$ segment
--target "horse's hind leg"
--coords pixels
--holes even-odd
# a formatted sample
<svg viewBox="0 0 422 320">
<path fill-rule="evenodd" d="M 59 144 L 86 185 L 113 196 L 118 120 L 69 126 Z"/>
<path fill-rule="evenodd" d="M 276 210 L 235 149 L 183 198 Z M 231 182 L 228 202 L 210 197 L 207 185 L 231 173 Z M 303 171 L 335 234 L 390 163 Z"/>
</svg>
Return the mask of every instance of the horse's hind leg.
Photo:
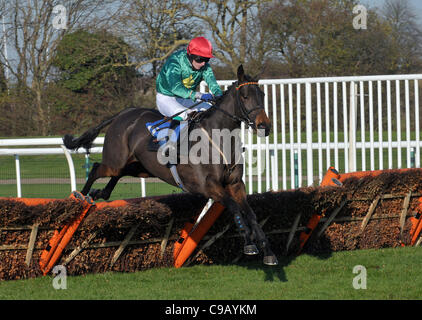
<svg viewBox="0 0 422 320">
<path fill-rule="evenodd" d="M 102 164 L 95 162 L 97 163 L 94 163 L 93 167 L 89 174 L 88 179 L 83 188 L 81 192 L 83 195 L 87 195 L 90 191 L 93 184 L 98 178 L 105 177 L 118 177 L 114 184 L 113 189 L 117 182 L 120 177 L 118 172 L 117 171 L 117 170 L 111 168 L 101 163 Z M 97 196 L 94 191 L 93 196 L 94 201 L 95 200 L 99 198 Z M 109 183 L 110 184 L 111 180 Z"/>
<path fill-rule="evenodd" d="M 98 189 L 91 189 L 90 193 L 89 194 L 93 199 L 94 200 L 101 199 L 108 200 L 118 181 L 122 176 L 123 175 L 118 175 L 120 176 L 113 176 L 107 184 L 105 188 L 100 190 Z"/>
<path fill-rule="evenodd" d="M 111 194 L 115 187 L 121 177 L 126 176 L 141 177 L 145 177 L 150 176 L 143 166 L 138 162 L 133 162 L 128 164 L 121 170 L 119 175 L 115 176 L 112 176 L 110 180 L 104 189 L 100 190 L 91 190 L 90 193 L 94 200 L 102 198 L 102 199 L 107 200 L 109 199 Z"/>
</svg>

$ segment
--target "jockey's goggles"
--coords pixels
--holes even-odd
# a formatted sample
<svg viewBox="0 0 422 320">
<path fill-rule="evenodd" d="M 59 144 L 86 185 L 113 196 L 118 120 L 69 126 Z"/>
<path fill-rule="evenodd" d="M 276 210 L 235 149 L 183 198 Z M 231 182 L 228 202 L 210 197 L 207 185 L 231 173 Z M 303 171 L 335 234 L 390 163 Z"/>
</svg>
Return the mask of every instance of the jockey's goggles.
<svg viewBox="0 0 422 320">
<path fill-rule="evenodd" d="M 199 63 L 203 63 L 203 62 L 207 63 L 210 59 L 210 58 L 198 56 L 199 55 L 191 55 L 191 57 L 195 62 Z"/>
</svg>

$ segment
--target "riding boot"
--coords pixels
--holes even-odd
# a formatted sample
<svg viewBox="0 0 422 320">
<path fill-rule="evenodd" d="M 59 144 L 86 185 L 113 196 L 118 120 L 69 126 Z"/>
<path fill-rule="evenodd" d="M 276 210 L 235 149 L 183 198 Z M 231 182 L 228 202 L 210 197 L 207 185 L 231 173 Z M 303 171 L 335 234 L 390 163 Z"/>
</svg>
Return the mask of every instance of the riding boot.
<svg viewBox="0 0 422 320">
<path fill-rule="evenodd" d="M 168 161 L 167 166 L 169 167 L 178 164 L 180 155 L 180 153 L 178 149 L 180 133 L 186 127 L 187 123 L 181 118 L 177 117 L 178 118 L 173 119 L 170 124 L 165 133 L 167 141 L 162 149 L 163 156 L 169 158 L 174 159 Z M 182 135 L 186 137 L 186 134 Z"/>
<path fill-rule="evenodd" d="M 181 140 L 180 143 L 179 143 L 179 139 L 181 131 L 185 128 L 187 124 L 185 121 L 181 121 L 177 119 L 173 119 L 169 127 L 169 131 L 172 130 L 168 138 L 167 147 L 169 151 L 169 152 L 173 152 L 177 151 L 178 142 L 180 145 L 181 144 Z"/>
<path fill-rule="evenodd" d="M 177 150 L 177 146 L 179 138 L 180 132 L 180 121 L 178 120 L 173 119 L 170 124 L 168 131 L 168 140 L 166 144 L 167 148 L 170 152 L 176 152 Z"/>
</svg>

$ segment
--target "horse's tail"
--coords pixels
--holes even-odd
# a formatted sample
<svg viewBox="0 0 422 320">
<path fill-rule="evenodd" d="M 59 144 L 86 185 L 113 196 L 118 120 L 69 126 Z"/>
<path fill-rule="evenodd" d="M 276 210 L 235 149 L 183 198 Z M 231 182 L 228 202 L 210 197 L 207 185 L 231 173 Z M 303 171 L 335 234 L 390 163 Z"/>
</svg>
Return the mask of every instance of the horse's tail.
<svg viewBox="0 0 422 320">
<path fill-rule="evenodd" d="M 110 124 L 120 113 L 118 113 L 112 117 L 103 121 L 99 125 L 84 132 L 80 137 L 76 138 L 70 134 L 66 134 L 63 138 L 63 142 L 67 149 L 76 150 L 82 147 L 88 150 L 92 147 L 92 143 L 99 134 L 102 128 L 103 128 Z"/>
</svg>

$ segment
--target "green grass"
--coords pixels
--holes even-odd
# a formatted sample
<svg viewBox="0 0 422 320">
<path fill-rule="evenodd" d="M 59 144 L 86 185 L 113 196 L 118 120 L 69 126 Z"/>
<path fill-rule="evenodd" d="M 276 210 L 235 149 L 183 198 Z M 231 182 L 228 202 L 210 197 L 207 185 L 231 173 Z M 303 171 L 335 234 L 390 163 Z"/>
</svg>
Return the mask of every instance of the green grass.
<svg viewBox="0 0 422 320">
<path fill-rule="evenodd" d="M 76 299 L 80 300 L 103 299 L 225 299 L 275 300 L 286 299 L 422 299 L 422 292 L 420 286 L 422 279 L 421 269 L 422 249 L 418 248 L 393 248 L 377 250 L 364 250 L 332 253 L 328 256 L 318 256 L 302 255 L 294 258 L 279 257 L 280 265 L 276 267 L 263 266 L 259 261 L 252 263 L 241 263 L 234 265 L 200 265 L 178 269 L 172 268 L 162 268 L 133 273 L 109 273 L 67 277 L 67 290 L 57 290 L 52 287 L 53 276 L 31 279 L 0 282 L 0 299 Z M 353 279 L 358 275 L 353 273 L 353 268 L 357 265 L 363 265 L 367 271 L 367 289 L 353 289 Z"/>
<path fill-rule="evenodd" d="M 39 156 L 20 156 L 20 161 L 21 179 L 39 179 L 42 181 L 27 183 L 27 181 L 23 181 L 22 186 L 22 197 L 29 197 L 52 198 L 63 198 L 68 197 L 71 191 L 69 170 L 67 162 L 64 155 L 41 155 Z M 139 179 L 133 178 L 131 183 L 119 182 L 114 190 L 110 200 L 141 197 L 141 185 Z M 15 162 L 14 157 L 0 157 L 0 180 L 16 180 Z M 179 188 L 163 183 L 146 182 L 147 196 L 177 193 L 182 192 Z M 80 154 L 76 154 L 72 156 L 74 164 L 76 178 L 85 181 L 86 176 L 85 161 L 85 156 Z M 0 197 L 15 197 L 17 194 L 16 182 L 12 181 L 8 184 L 0 184 Z M 90 159 L 91 163 L 101 161 L 101 154 L 91 154 Z M 52 183 L 50 179 L 68 179 L 69 183 Z M 105 187 L 106 183 L 94 183 L 93 188 L 99 189 Z M 78 184 L 76 189 L 81 190 L 84 184 Z"/>
</svg>

